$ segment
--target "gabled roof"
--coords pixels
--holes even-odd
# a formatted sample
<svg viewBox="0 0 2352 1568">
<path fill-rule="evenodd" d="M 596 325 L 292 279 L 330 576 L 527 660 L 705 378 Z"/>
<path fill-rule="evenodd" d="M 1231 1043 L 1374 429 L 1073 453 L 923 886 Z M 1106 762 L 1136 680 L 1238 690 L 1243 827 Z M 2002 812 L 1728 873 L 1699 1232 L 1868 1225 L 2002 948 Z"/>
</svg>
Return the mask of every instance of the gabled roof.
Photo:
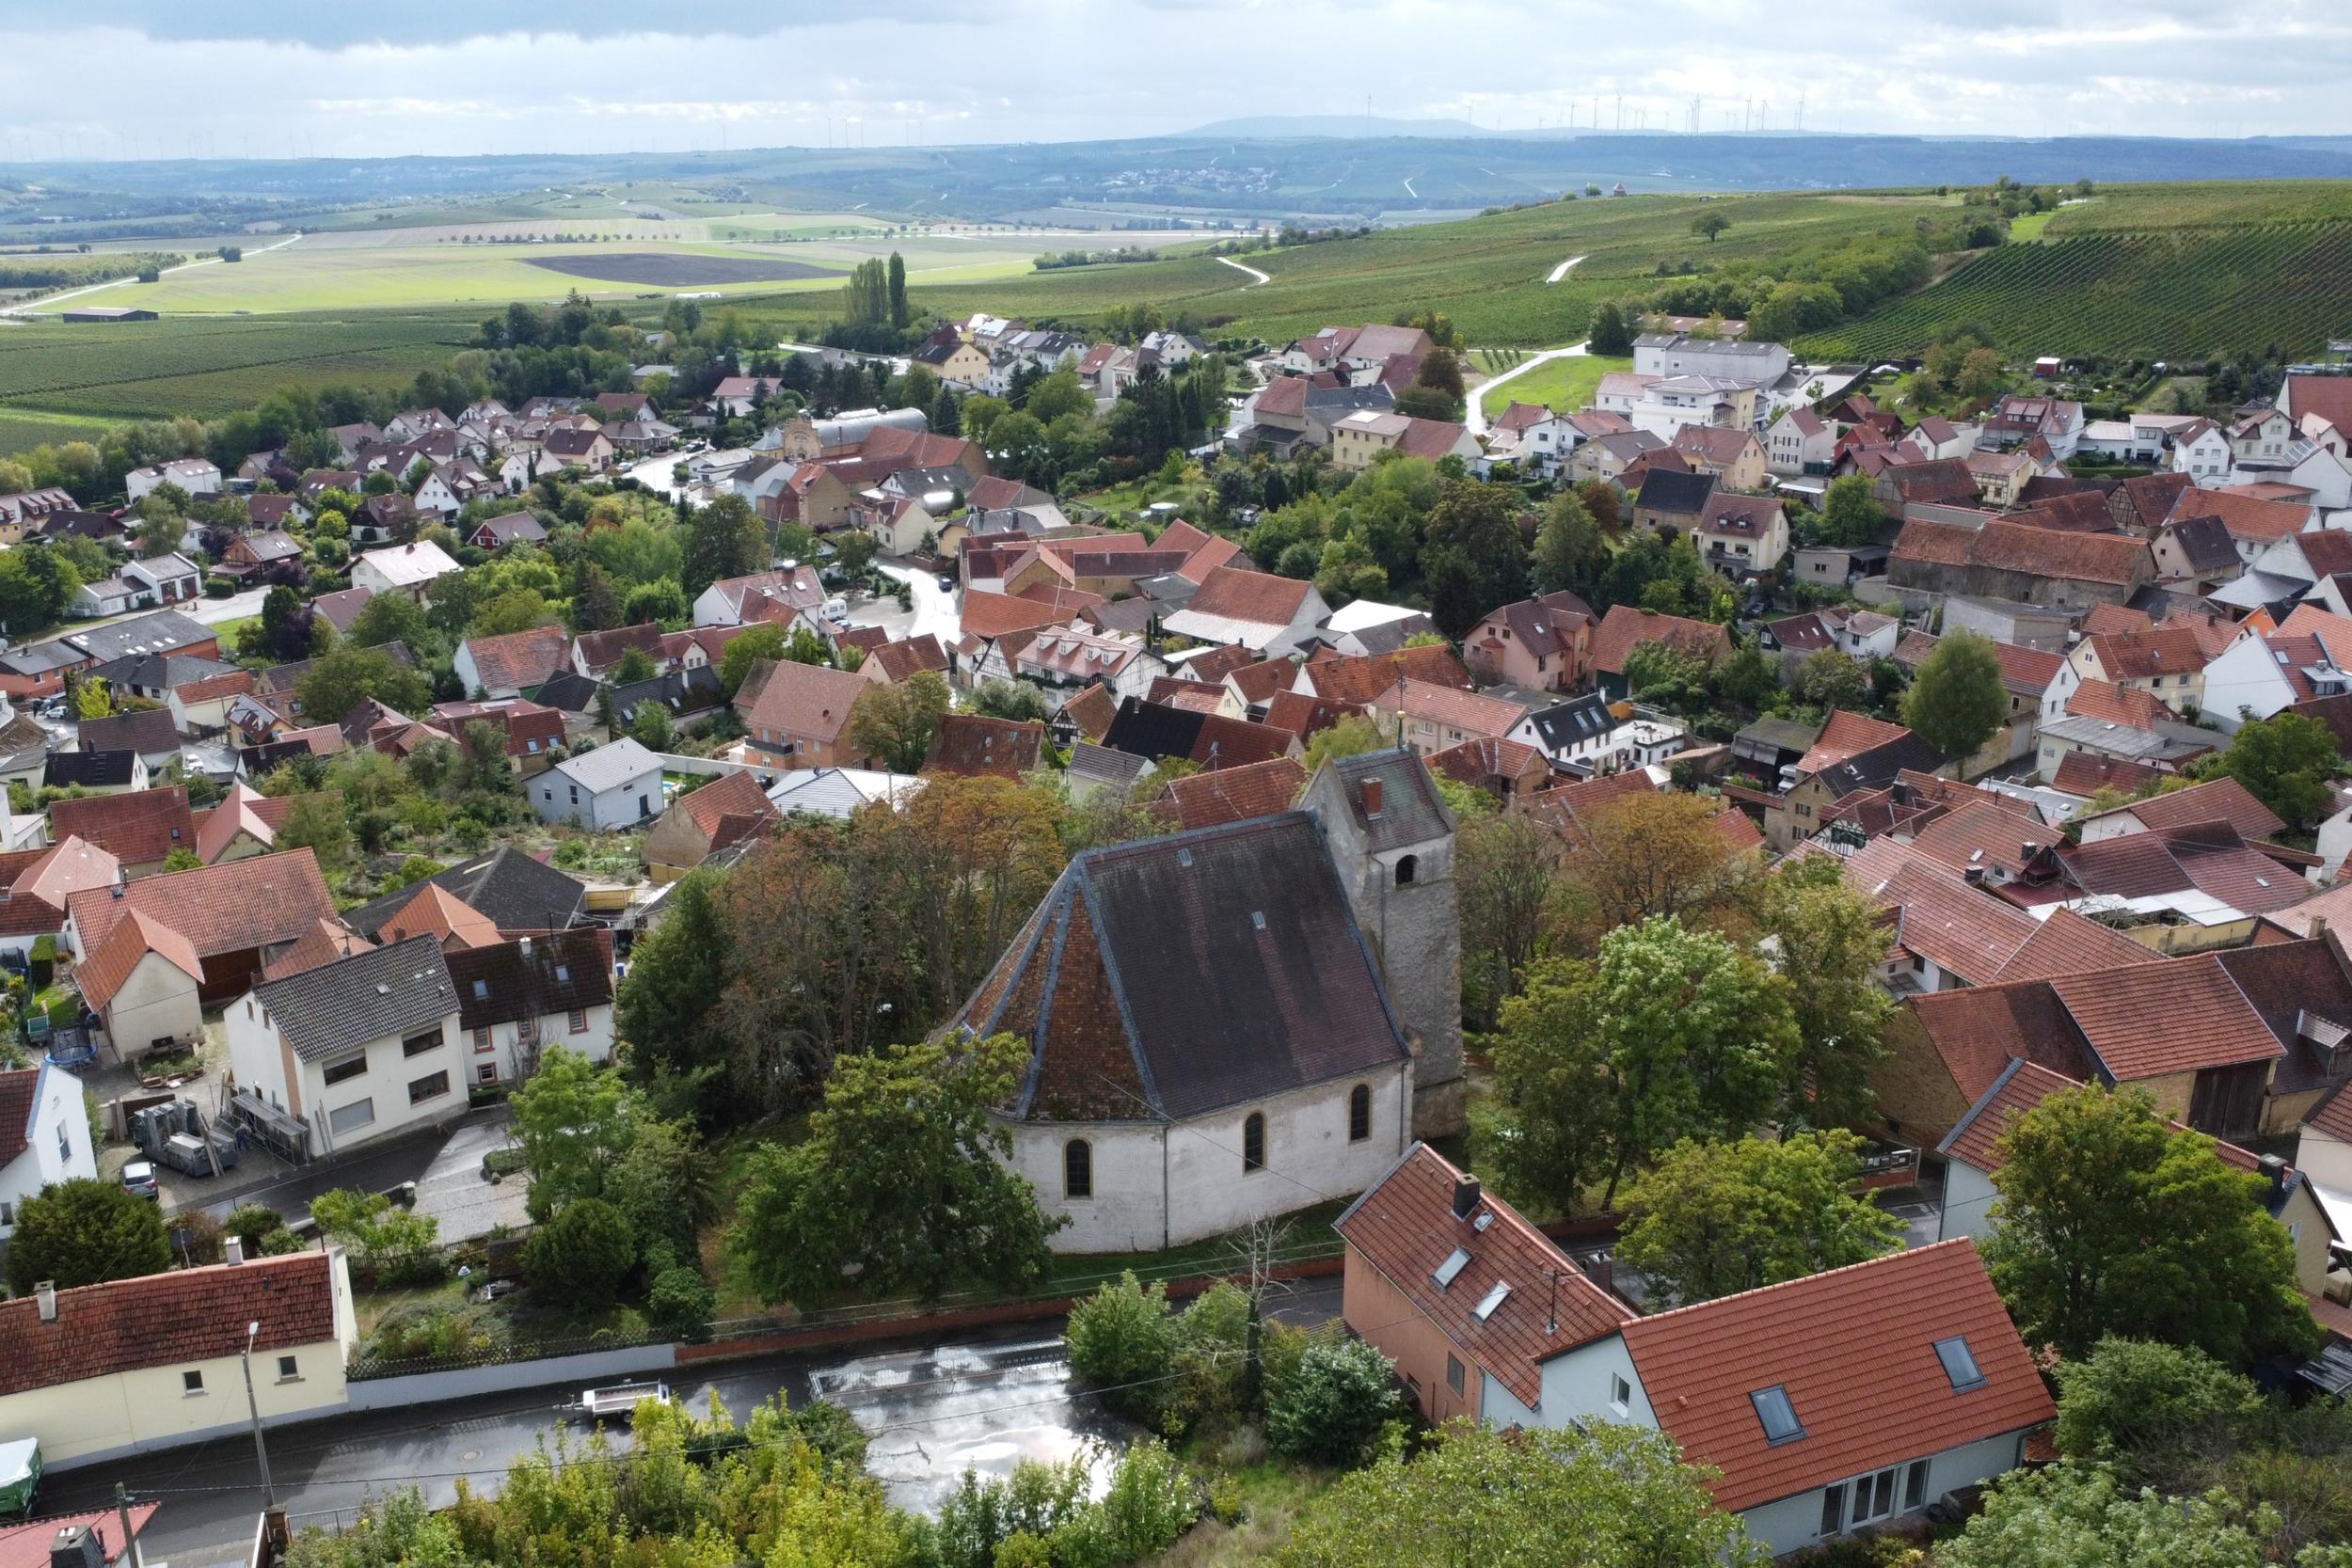
<svg viewBox="0 0 2352 1568">
<path fill-rule="evenodd" d="M 1009 721 L 973 713 L 949 713 L 942 716 L 921 772 L 1018 779 L 1038 768 L 1045 736 L 1045 724 L 1036 721 Z"/>
<path fill-rule="evenodd" d="M 1969 985 L 1990 982 L 2034 934 L 2034 920 L 2009 903 L 1968 885 L 1956 877 L 1915 857 L 1905 857 L 1889 877 L 1876 878 L 1877 857 L 1867 862 L 1859 855 L 1848 863 L 1849 879 L 1863 881 L 1863 890 L 1884 907 L 1899 911 L 1893 937 L 1905 951 L 1924 958 Z"/>
<path fill-rule="evenodd" d="M 1374 706 L 1412 719 L 1462 731 L 1465 735 L 1504 737 L 1529 714 L 1522 705 L 1475 691 L 1403 677 L 1375 701 Z"/>
<path fill-rule="evenodd" d="M 1183 613 L 1197 616 L 1207 616 L 1261 626 L 1284 627 L 1295 622 L 1312 585 L 1307 581 L 1222 565 L 1207 574 Z"/>
<path fill-rule="evenodd" d="M 103 1010 L 147 956 L 155 953 L 186 974 L 193 985 L 203 979 L 201 960 L 185 936 L 150 915 L 132 909 L 104 936 L 86 945 L 86 956 L 74 971 L 74 983 L 90 1009 Z"/>
<path fill-rule="evenodd" d="M 1832 709 L 1822 730 L 1796 766 L 1800 776 L 1811 774 L 1911 734 L 1904 726 L 1847 710 Z"/>
<path fill-rule="evenodd" d="M 1294 805 L 1306 783 L 1306 770 L 1296 760 L 1281 756 L 1263 762 L 1196 774 L 1170 781 L 1152 806 L 1156 814 L 1183 830 L 1206 828 L 1286 812 Z"/>
<path fill-rule="evenodd" d="M 2225 775 L 2181 790 L 2151 796 L 2085 818 L 2086 823 L 2129 815 L 2150 831 L 2181 828 L 2210 821 L 2227 821 L 2244 840 L 2266 840 L 2285 831 L 2285 824 L 2248 790 L 2236 778 Z"/>
<path fill-rule="evenodd" d="M 379 942 L 390 942 L 424 934 L 445 946 L 468 947 L 490 944 L 501 940 L 496 927 L 486 917 L 469 908 L 445 889 L 427 882 L 376 933 Z"/>
<path fill-rule="evenodd" d="M 40 1322 L 38 1300 L 29 1296 L 0 1302 L 0 1340 L 12 1348 L 0 1361 L 0 1397 L 141 1369 L 165 1368 L 236 1357 L 247 1348 L 247 1324 L 261 1324 L 252 1348 L 264 1353 L 322 1344 L 337 1338 L 331 1259 L 324 1252 L 307 1251 L 285 1256 L 249 1259 L 242 1264 L 184 1269 L 56 1291 L 56 1320 Z"/>
<path fill-rule="evenodd" d="M 551 930 L 569 927 L 578 917 L 585 894 L 584 886 L 562 871 L 539 861 L 509 844 L 440 872 L 431 878 L 344 912 L 344 922 L 364 934 L 373 935 L 429 881 L 491 919 L 501 932 Z"/>
<path fill-rule="evenodd" d="M 162 862 L 173 847 L 198 848 L 198 835 L 186 790 L 179 785 L 121 794 L 55 800 L 49 812 L 52 839 L 58 841 L 76 836 L 109 852 L 124 864 L 138 865 Z"/>
<path fill-rule="evenodd" d="M 0 1071 L 0 1167 L 5 1167 L 28 1147 L 38 1105 L 38 1089 L 44 1069 L 39 1067 Z"/>
<path fill-rule="evenodd" d="M 1671 515 L 1695 516 L 1708 506 L 1717 480 L 1713 472 L 1682 472 L 1653 467 L 1644 477 L 1633 502 L 1635 510 L 1658 512 Z"/>
<path fill-rule="evenodd" d="M 948 668 L 947 655 L 934 634 L 925 634 L 887 643 L 871 651 L 868 655 L 891 684 L 900 683 L 922 672 L 945 674 Z"/>
<path fill-rule="evenodd" d="M 611 1003 L 614 998 L 611 932 L 601 927 L 583 927 L 564 931 L 543 933 L 447 954 L 446 960 L 456 998 L 460 1027 L 469 1030 L 529 1018 L 549 1018 Z"/>
<path fill-rule="evenodd" d="M 2314 512 L 2309 504 L 2266 500 L 2220 489 L 2193 488 L 2182 491 L 2175 499 L 2169 520 L 2208 516 L 2219 518 L 2233 539 L 2269 544 L 2300 532 L 2310 524 Z"/>
<path fill-rule="evenodd" d="M 734 701 L 749 727 L 831 742 L 845 729 L 854 704 L 871 685 L 857 673 L 787 660 L 762 660 L 755 662 Z"/>
<path fill-rule="evenodd" d="M 1367 705 L 1402 677 L 1466 689 L 1473 684 L 1468 671 L 1449 647 L 1436 643 L 1426 643 L 1384 654 L 1317 658 L 1302 667 L 1307 680 L 1316 696 Z"/>
<path fill-rule="evenodd" d="M 176 753 L 180 746 L 179 736 L 169 708 L 156 707 L 79 721 L 77 738 L 83 752 L 126 752 L 150 756 L 159 753 Z"/>
<path fill-rule="evenodd" d="M 1593 668 L 1605 673 L 1623 674 L 1626 656 L 1643 642 L 1659 641 L 1711 664 L 1731 653 L 1729 637 L 1722 626 L 1620 604 L 1612 608 L 1596 629 L 1591 647 Z"/>
<path fill-rule="evenodd" d="M 288 1046 L 303 1060 L 316 1062 L 339 1056 L 376 1040 L 405 1037 L 435 1028 L 455 1011 L 455 999 L 437 937 L 423 933 L 382 947 L 370 948 L 255 987 L 252 994 Z"/>
<path fill-rule="evenodd" d="M 310 849 L 304 847 L 222 864 L 140 878 L 120 887 L 82 890 L 70 895 L 67 909 L 85 952 L 95 949 L 129 915 L 136 911 L 184 938 L 198 956 L 203 958 L 294 941 L 316 920 L 334 916 L 335 906 Z"/>
<path fill-rule="evenodd" d="M 2050 913 L 1993 979 L 1999 983 L 2118 969 L 2133 965 L 2164 961 L 2161 956 L 2121 932 L 2062 908 Z"/>
<path fill-rule="evenodd" d="M 958 1024 L 984 1036 L 1009 1031 L 1029 1041 L 1032 1062 L 1008 1112 L 1025 1121 L 1151 1121 L 1189 1117 L 1332 1079 L 1396 1070 L 1410 1055 L 1357 927 L 1336 869 L 1311 816 L 1291 813 L 1084 852 L 1074 858 L 998 964 L 960 1013 Z"/>
<path fill-rule="evenodd" d="M 1131 698 L 1121 702 L 1101 742 L 1122 752 L 1154 760 L 1179 755 L 1212 768 L 1233 767 L 1290 754 L 1298 743 L 1295 736 L 1283 730 L 1219 715 Z"/>
<path fill-rule="evenodd" d="M 498 636 L 469 639 L 464 645 L 472 657 L 480 686 L 486 690 L 527 689 L 538 687 L 569 664 L 569 650 L 565 634 L 562 626 L 550 626 Z"/>
<path fill-rule="evenodd" d="M 2034 1063 L 2016 1058 L 1975 1102 L 1939 1146 L 1938 1153 L 1988 1174 L 1997 1171 L 2003 1163 L 1994 1146 L 2015 1119 L 2055 1095 L 2083 1087 L 2083 1084 Z M 2258 1157 L 2239 1146 L 2216 1139 L 2216 1153 L 2228 1164 L 2249 1172 L 2261 1168 Z M 2174 1131 L 2186 1131 L 2177 1122 L 2171 1122 Z"/>
<path fill-rule="evenodd" d="M 2055 1405 L 1971 1243 L 1963 1238 L 1633 1321 L 1621 1330 L 1656 1418 L 1688 1461 L 1723 1471 L 1711 1489 L 1718 1507 L 1736 1513 L 1866 1473 L 1898 1456 L 1887 1445 L 1890 1430 L 1915 1434 L 1916 1451 L 1941 1450 L 2029 1428 L 2053 1418 Z M 1785 1391 L 1803 1434 L 1776 1445 L 1768 1439 L 1750 1396 L 1774 1386 Z M 1957 1390 L 1939 1359 L 1936 1343 L 1964 1337 L 1982 1381 Z"/>
<path fill-rule="evenodd" d="M 1500 1197 L 1479 1191 L 1468 1215 L 1455 1215 L 1455 1195 L 1465 1174 L 1424 1143 L 1417 1143 L 1333 1225 L 1344 1241 L 1471 1364 L 1492 1376 L 1524 1405 L 1537 1404 L 1543 1361 L 1621 1330 L 1635 1314 L 1597 1285 L 1531 1223 Z M 1436 1276 L 1457 1250 L 1468 1259 L 1441 1286 Z M 1505 1293 L 1483 1313 L 1479 1310 L 1499 1289 Z"/>
<path fill-rule="evenodd" d="M 2160 769 L 2126 760 L 2103 757 L 2086 752 L 2071 751 L 2062 755 L 2050 787 L 2059 792 L 2088 798 L 2102 788 L 2112 788 L 2128 795 L 2167 776 Z"/>
</svg>

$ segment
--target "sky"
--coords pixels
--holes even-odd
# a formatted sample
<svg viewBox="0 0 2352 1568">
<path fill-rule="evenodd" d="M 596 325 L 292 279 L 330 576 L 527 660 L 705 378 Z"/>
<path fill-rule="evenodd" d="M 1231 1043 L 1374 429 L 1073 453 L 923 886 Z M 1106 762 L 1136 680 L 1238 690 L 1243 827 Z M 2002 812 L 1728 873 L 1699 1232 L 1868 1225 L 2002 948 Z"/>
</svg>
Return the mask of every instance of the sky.
<svg viewBox="0 0 2352 1568">
<path fill-rule="evenodd" d="M 72 84 L 72 90 L 13 92 L 0 117 L 0 159 L 669 150 L 743 147 L 1073 140 L 1165 134 L 1228 118 L 1295 113 L 1463 119 L 1502 130 L 1594 123 L 1662 130 L 1793 127 L 1825 131 L 1917 134 L 2233 135 L 2352 134 L 2352 2 L 2333 0 L 758 0 L 728 7 L 667 0 L 7 0 L 0 4 L 0 52 L 19 83 Z"/>
</svg>

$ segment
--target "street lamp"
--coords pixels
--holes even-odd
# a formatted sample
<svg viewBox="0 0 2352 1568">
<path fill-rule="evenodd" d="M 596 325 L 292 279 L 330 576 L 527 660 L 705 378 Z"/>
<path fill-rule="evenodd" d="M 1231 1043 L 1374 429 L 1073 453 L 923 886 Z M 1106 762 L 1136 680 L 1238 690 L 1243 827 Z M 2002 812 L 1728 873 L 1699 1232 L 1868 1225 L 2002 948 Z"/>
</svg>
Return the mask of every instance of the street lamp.
<svg viewBox="0 0 2352 1568">
<path fill-rule="evenodd" d="M 264 1497 L 264 1509 L 274 1509 L 274 1495 L 262 1423 L 260 1418 L 252 1374 L 252 1354 L 260 1326 L 258 1321 L 248 1322 L 247 1336 L 243 1354 L 243 1370 L 254 1440 Z"/>
</svg>

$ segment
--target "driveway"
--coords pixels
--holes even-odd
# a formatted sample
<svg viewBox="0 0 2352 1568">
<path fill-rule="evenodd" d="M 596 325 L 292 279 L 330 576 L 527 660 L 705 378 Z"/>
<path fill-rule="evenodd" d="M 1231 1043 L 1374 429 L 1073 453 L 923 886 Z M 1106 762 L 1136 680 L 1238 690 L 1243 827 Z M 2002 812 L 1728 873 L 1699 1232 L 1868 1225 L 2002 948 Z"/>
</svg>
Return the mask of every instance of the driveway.
<svg viewBox="0 0 2352 1568">
<path fill-rule="evenodd" d="M 223 1180 L 191 1184 L 187 1203 L 166 1208 L 199 1207 L 219 1218 L 244 1203 L 264 1203 L 290 1218 L 307 1214 L 310 1201 L 324 1192 L 345 1188 L 379 1192 L 411 1180 L 418 1183 L 417 1211 L 439 1220 L 439 1239 L 448 1242 L 485 1234 L 498 1223 L 518 1224 L 527 1184 L 516 1177 L 492 1186 L 479 1174 L 483 1154 L 510 1141 L 511 1117 L 502 1104 L 471 1112 L 445 1127 L 362 1148 L 344 1158 L 292 1167 L 257 1148 L 247 1148 L 234 1172 Z"/>
<path fill-rule="evenodd" d="M 850 619 L 851 626 L 881 626 L 896 641 L 930 633 L 937 636 L 944 646 L 951 647 L 961 637 L 957 594 L 941 588 L 934 574 L 911 565 L 884 561 L 877 563 L 883 574 L 911 587 L 914 602 L 914 611 L 901 610 L 894 597 L 875 597 L 851 609 Z"/>
<path fill-rule="evenodd" d="M 1580 342 L 1569 346 L 1542 351 L 1471 388 L 1467 402 L 1466 426 L 1474 436 L 1485 436 L 1488 432 L 1488 420 L 1484 405 L 1485 395 L 1493 388 L 1510 382 L 1547 362 L 1561 358 L 1586 356 L 1589 342 Z"/>
</svg>

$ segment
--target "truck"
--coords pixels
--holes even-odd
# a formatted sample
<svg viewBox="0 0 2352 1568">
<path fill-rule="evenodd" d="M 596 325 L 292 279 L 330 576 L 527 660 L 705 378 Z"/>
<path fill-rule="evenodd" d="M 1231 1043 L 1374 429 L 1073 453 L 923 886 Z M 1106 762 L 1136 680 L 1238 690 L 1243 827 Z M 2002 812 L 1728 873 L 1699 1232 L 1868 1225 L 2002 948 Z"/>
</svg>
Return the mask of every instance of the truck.
<svg viewBox="0 0 2352 1568">
<path fill-rule="evenodd" d="M 629 1419 L 640 1401 L 649 1399 L 667 1401 L 670 1395 L 665 1383 L 656 1381 L 615 1385 L 583 1389 L 579 1405 L 591 1422 L 612 1419 Z"/>
</svg>

